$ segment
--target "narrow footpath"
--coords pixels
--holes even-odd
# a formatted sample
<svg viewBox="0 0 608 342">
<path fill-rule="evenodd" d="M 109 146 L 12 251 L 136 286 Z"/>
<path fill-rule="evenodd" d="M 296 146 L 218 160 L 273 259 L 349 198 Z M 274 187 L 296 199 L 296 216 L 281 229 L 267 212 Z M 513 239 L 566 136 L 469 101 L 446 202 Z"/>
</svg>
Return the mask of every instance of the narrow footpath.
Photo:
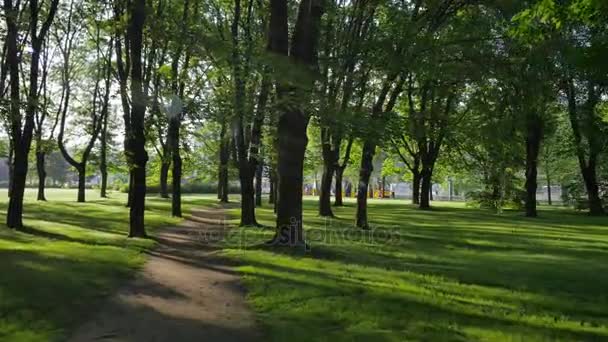
<svg viewBox="0 0 608 342">
<path fill-rule="evenodd" d="M 245 302 L 245 293 L 238 276 L 227 261 L 218 256 L 219 250 L 207 241 L 209 236 L 217 237 L 223 235 L 229 227 L 224 224 L 225 213 L 220 209 L 199 209 L 192 212 L 192 217 L 176 227 L 165 228 L 157 233 L 158 246 L 152 251 L 144 267 L 136 277 L 123 287 L 99 308 L 90 308 L 99 311 L 91 320 L 77 329 L 69 341 L 75 342 L 96 341 L 146 342 L 235 341 L 241 342 L 262 340 L 260 331 L 256 326 L 255 317 Z"/>
</svg>

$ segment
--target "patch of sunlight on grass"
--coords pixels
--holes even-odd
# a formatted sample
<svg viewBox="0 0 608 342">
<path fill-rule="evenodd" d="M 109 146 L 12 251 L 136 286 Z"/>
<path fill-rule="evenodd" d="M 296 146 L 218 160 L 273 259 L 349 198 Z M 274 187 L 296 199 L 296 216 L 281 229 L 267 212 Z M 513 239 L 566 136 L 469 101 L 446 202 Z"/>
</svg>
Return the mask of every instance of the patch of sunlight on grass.
<svg viewBox="0 0 608 342">
<path fill-rule="evenodd" d="M 333 208 L 337 218 L 329 220 L 317 216 L 317 199 L 308 197 L 304 203 L 304 223 L 311 250 L 307 253 L 263 246 L 273 235 L 273 228 L 235 228 L 224 243 L 225 255 L 239 262 L 250 300 L 272 341 L 392 341 L 415 340 L 438 341 L 552 341 L 607 340 L 608 334 L 608 218 L 590 217 L 563 209 L 542 207 L 539 219 L 529 219 L 512 210 L 500 215 L 464 207 L 462 203 L 436 203 L 433 211 L 419 211 L 406 201 L 392 200 L 371 200 L 368 214 L 374 231 L 362 232 L 353 227 L 355 211 L 354 200 L 348 199 L 345 207 Z M 267 206 L 258 210 L 258 221 L 272 227 L 274 222 L 273 210 Z M 231 223 L 238 224 L 238 209 L 230 209 Z"/>
<path fill-rule="evenodd" d="M 96 190 L 87 190 L 87 203 L 76 203 L 76 190 L 47 189 L 47 202 L 35 202 L 35 191 L 27 189 L 24 210 L 24 223 L 27 228 L 19 232 L 7 229 L 2 216 L 0 228 L 0 319 L 0 341 L 63 341 L 71 328 L 94 314 L 91 309 L 97 306 L 145 262 L 144 250 L 153 246 L 153 239 L 127 239 L 129 209 L 125 207 L 126 194 L 112 192 L 109 199 L 101 199 Z M 173 225 L 181 221 L 170 216 L 170 200 L 153 197 L 147 198 L 146 227 L 151 234 L 160 227 Z M 188 213 L 194 207 L 215 202 L 212 196 L 183 196 L 184 213 Z M 8 200 L 5 190 L 0 192 L 0 210 L 5 214 Z"/>
</svg>

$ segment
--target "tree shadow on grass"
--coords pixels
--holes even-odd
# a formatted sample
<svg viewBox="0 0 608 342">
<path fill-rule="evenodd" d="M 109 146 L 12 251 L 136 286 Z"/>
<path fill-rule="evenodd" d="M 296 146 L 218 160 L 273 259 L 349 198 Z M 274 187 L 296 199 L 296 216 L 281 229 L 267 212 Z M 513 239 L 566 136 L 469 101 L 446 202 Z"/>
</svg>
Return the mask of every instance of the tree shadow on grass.
<svg viewBox="0 0 608 342">
<path fill-rule="evenodd" d="M 61 340 L 63 329 L 75 325 L 80 319 L 81 315 L 85 315 L 122 279 L 128 276 L 133 271 L 128 263 L 118 263 L 103 259 L 108 256 L 109 250 L 91 250 L 91 258 L 75 260 L 76 256 L 65 255 L 61 257 L 54 257 L 49 253 L 32 251 L 0 250 L 0 273 L 4 275 L 0 280 L 0 292 L 2 299 L 0 306 L 0 313 L 4 313 L 0 326 L 7 325 L 12 328 L 4 331 L 0 328 L 0 340 L 13 340 L 10 334 L 18 334 L 27 331 L 36 336 L 35 340 Z"/>
<path fill-rule="evenodd" d="M 315 334 L 326 337 L 320 329 L 332 325 L 338 326 L 341 335 L 335 335 L 336 340 L 355 340 L 358 332 L 366 333 L 375 340 L 384 340 L 382 331 L 407 339 L 432 341 L 439 340 L 470 341 L 475 339 L 462 328 L 473 327 L 480 330 L 484 330 L 526 340 L 544 339 L 595 340 L 608 337 L 605 331 L 583 329 L 577 330 L 567 324 L 560 324 L 561 317 L 559 312 L 555 312 L 555 323 L 535 319 L 537 314 L 547 315 L 543 308 L 529 308 L 524 313 L 471 301 L 456 301 L 454 295 L 464 299 L 470 296 L 475 300 L 480 294 L 470 293 L 454 293 L 448 296 L 440 291 L 430 291 L 425 285 L 424 276 L 410 274 L 410 279 L 400 286 L 391 279 L 385 282 L 375 279 L 360 278 L 352 274 L 332 274 L 331 270 L 303 269 L 301 264 L 296 268 L 254 260 L 247 260 L 248 266 L 253 267 L 253 271 L 247 271 L 254 296 L 272 283 L 272 292 L 277 293 L 276 299 L 270 299 L 272 306 L 262 308 L 274 324 L 273 315 L 277 315 L 277 319 L 283 326 L 270 326 L 269 329 L 298 330 L 300 326 L 307 327 Z M 504 300 L 518 300 L 515 294 Z M 367 328 L 356 329 L 360 325 Z"/>
</svg>

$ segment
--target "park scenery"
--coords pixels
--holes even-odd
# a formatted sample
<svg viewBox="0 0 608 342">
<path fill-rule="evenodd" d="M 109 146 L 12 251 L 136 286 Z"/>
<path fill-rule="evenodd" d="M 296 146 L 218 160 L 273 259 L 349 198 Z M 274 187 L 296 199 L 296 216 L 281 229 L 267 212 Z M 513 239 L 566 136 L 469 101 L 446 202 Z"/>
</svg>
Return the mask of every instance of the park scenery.
<svg viewBox="0 0 608 342">
<path fill-rule="evenodd" d="M 0 327 L 0 342 L 351 341 L 608 341 L 608 1 L 595 0 L 0 0 Z"/>
</svg>

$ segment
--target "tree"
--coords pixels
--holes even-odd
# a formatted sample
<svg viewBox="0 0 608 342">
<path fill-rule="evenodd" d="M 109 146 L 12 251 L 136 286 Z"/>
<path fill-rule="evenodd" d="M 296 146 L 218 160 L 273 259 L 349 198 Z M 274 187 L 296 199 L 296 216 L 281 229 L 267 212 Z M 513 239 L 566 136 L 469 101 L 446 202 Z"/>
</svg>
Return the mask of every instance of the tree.
<svg viewBox="0 0 608 342">
<path fill-rule="evenodd" d="M 101 24 L 96 20 L 91 38 L 96 46 L 95 58 L 99 63 L 92 69 L 94 86 L 91 96 L 91 107 L 74 107 L 70 101 L 72 94 L 72 82 L 75 77 L 73 63 L 74 43 L 78 38 L 78 33 L 82 28 L 79 24 L 73 24 L 73 10 L 74 2 L 72 2 L 68 16 L 68 22 L 65 33 L 57 37 L 63 59 L 62 82 L 62 100 L 59 105 L 60 117 L 59 130 L 57 141 L 59 149 L 63 156 L 70 165 L 75 168 L 78 174 L 78 187 L 77 202 L 85 202 L 85 194 L 87 165 L 93 148 L 104 126 L 109 109 L 109 100 L 111 88 L 111 59 L 113 43 L 111 39 L 106 43 L 107 47 L 104 54 L 102 50 Z M 82 151 L 80 161 L 70 154 L 65 144 L 65 133 L 67 116 L 68 112 L 84 112 L 89 119 L 84 131 L 90 135 Z M 87 27 L 86 20 L 77 19 Z"/>
<path fill-rule="evenodd" d="M 28 160 L 33 134 L 35 115 L 38 105 L 39 94 L 38 90 L 39 64 L 42 47 L 56 13 L 59 0 L 51 0 L 48 4 L 48 11 L 40 29 L 38 28 L 41 5 L 37 0 L 29 0 L 29 32 L 31 44 L 31 57 L 30 61 L 28 99 L 25 111 L 25 121 L 23 127 L 21 126 L 22 118 L 20 110 L 19 67 L 17 39 L 18 41 L 18 21 L 19 9 L 17 4 L 13 4 L 12 0 L 4 0 L 3 6 L 7 28 L 6 49 L 6 62 L 9 67 L 10 85 L 10 138 L 12 142 L 13 158 L 12 164 L 14 169 L 12 176 L 11 193 L 7 215 L 7 227 L 17 229 L 22 228 L 23 199 L 28 166 Z"/>
<path fill-rule="evenodd" d="M 310 74 L 314 75 L 317 63 L 317 50 L 320 27 L 320 20 L 323 13 L 323 7 L 321 2 L 316 0 L 302 0 L 299 5 L 298 14 L 290 51 L 289 46 L 287 0 L 271 0 L 271 9 L 269 29 L 268 50 L 276 55 L 285 57 L 289 55 L 290 59 L 297 68 L 307 71 L 308 77 L 301 79 L 298 85 L 292 84 L 280 80 L 277 85 L 278 107 L 279 115 L 277 128 L 278 144 L 278 202 L 277 209 L 276 234 L 273 240 L 274 244 L 293 246 L 301 246 L 304 242 L 302 215 L 303 160 L 308 140 L 306 133 L 310 115 L 306 110 L 307 100 L 312 90 L 313 79 Z"/>
</svg>

